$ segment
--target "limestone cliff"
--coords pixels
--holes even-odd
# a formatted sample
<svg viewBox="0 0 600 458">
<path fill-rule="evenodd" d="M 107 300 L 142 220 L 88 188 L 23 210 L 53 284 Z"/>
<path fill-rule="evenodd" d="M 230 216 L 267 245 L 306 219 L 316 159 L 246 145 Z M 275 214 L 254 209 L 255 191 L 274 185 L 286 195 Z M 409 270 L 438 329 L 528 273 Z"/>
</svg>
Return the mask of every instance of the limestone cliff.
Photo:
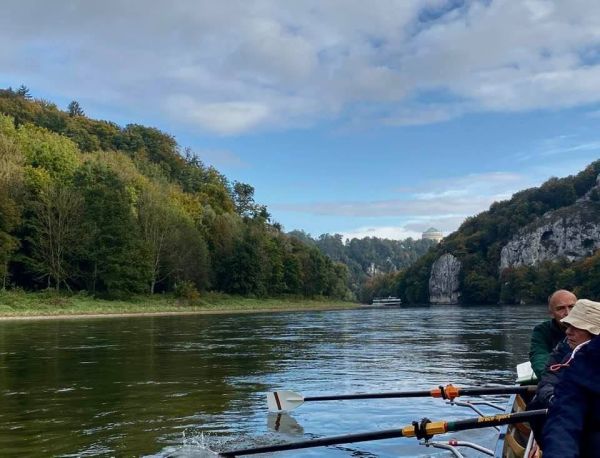
<svg viewBox="0 0 600 458">
<path fill-rule="evenodd" d="M 461 263 L 453 254 L 446 253 L 436 260 L 432 266 L 429 282 L 429 287 L 430 303 L 435 304 L 454 304 L 458 303 L 460 294 L 459 289 L 459 274 L 461 267 Z"/>
<path fill-rule="evenodd" d="M 556 260 L 560 258 L 565 258 L 571 261 L 577 260 L 591 255 L 600 248 L 600 203 L 592 201 L 587 196 L 575 204 L 546 214 L 531 224 L 525 227 L 502 248 L 500 262 L 500 271 L 508 267 L 515 267 L 523 265 L 531 266 L 547 260 Z"/>
</svg>

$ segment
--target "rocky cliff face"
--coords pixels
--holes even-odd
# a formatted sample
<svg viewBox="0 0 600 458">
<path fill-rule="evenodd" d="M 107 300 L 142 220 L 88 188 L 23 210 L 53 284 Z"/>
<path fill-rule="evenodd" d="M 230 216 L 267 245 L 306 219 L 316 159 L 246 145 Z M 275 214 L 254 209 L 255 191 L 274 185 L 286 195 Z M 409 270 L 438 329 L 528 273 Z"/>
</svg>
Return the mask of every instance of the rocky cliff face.
<svg viewBox="0 0 600 458">
<path fill-rule="evenodd" d="M 445 254 L 438 258 L 432 266 L 429 282 L 429 287 L 430 303 L 435 304 L 454 304 L 458 303 L 460 294 L 459 289 L 459 273 L 461 268 L 461 264 L 459 260 L 451 254 Z"/>
<path fill-rule="evenodd" d="M 515 267 L 523 265 L 531 266 L 547 260 L 556 260 L 560 258 L 565 258 L 572 261 L 592 255 L 596 250 L 600 249 L 600 203 L 592 201 L 588 198 L 584 198 L 574 205 L 543 215 L 538 221 L 520 231 L 518 235 L 505 245 L 501 251 L 500 270 L 510 267 Z"/>
</svg>

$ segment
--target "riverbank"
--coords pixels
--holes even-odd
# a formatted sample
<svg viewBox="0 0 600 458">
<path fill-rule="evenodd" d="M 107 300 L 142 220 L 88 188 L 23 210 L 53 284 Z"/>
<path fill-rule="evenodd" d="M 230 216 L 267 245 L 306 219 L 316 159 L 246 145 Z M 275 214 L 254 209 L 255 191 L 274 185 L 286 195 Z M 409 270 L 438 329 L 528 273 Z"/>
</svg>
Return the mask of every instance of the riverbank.
<svg viewBox="0 0 600 458">
<path fill-rule="evenodd" d="M 176 314 L 192 314 L 247 313 L 316 310 L 346 309 L 358 307 L 357 303 L 323 299 L 310 299 L 291 297 L 259 299 L 215 293 L 206 293 L 192 300 L 179 298 L 169 295 L 138 296 L 124 300 L 103 300 L 80 294 L 64 295 L 49 292 L 33 293 L 18 291 L 0 292 L 0 320 L 25 319 L 80 318 L 127 316 L 154 316 Z"/>
</svg>

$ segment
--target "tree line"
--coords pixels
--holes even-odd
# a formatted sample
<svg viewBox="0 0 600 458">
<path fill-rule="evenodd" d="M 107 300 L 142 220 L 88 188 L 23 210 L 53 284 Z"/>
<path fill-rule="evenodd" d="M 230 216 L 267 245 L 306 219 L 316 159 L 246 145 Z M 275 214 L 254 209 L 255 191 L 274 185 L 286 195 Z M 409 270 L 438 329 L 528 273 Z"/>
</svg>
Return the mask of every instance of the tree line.
<svg viewBox="0 0 600 458">
<path fill-rule="evenodd" d="M 349 271 L 349 286 L 359 300 L 369 302 L 374 294 L 372 290 L 373 278 L 378 278 L 387 274 L 391 275 L 409 267 L 425 254 L 431 247 L 437 245 L 434 241 L 426 239 L 415 240 L 411 238 L 400 240 L 383 239 L 375 237 L 355 238 L 345 240 L 341 234 L 322 234 L 317 238 L 313 238 L 304 231 L 297 230 L 289 233 L 289 234 L 303 241 L 309 245 L 314 245 L 334 261 L 341 262 L 347 266 Z"/>
<path fill-rule="evenodd" d="M 348 269 L 344 264 L 333 261 L 319 250 L 283 233 L 280 225 L 272 220 L 266 207 L 254 202 L 254 188 L 246 183 L 231 182 L 214 168 L 206 166 L 189 150 L 182 151 L 173 137 L 154 128 L 133 124 L 121 127 L 111 122 L 94 120 L 86 117 L 81 106 L 74 100 L 64 112 L 51 102 L 32 99 L 26 86 L 17 89 L 0 90 L 0 280 L 2 288 L 19 287 L 28 290 L 46 289 L 80 291 L 103 297 L 120 297 L 138 293 L 174 292 L 188 295 L 207 290 L 253 296 L 295 295 L 349 298 Z"/>
<path fill-rule="evenodd" d="M 582 297 L 600 297 L 600 254 L 572 263 L 562 259 L 533 266 L 523 266 L 499 271 L 501 248 L 523 228 L 547 212 L 571 206 L 580 198 L 588 193 L 593 209 L 587 217 L 600 222 L 600 195 L 595 187 L 597 177 L 600 172 L 600 159 L 576 175 L 563 178 L 551 178 L 539 187 L 527 189 L 514 194 L 511 199 L 493 203 L 488 210 L 465 220 L 458 230 L 443 239 L 441 243 L 427 253 L 407 269 L 371 279 L 365 287 L 365 298 L 377 295 L 399 295 L 406 303 L 429 303 L 429 280 L 432 264 L 443 254 L 450 253 L 458 258 L 462 265 L 459 277 L 462 302 L 471 304 L 502 303 L 544 303 L 551 292 L 562 287 L 572 290 Z"/>
</svg>

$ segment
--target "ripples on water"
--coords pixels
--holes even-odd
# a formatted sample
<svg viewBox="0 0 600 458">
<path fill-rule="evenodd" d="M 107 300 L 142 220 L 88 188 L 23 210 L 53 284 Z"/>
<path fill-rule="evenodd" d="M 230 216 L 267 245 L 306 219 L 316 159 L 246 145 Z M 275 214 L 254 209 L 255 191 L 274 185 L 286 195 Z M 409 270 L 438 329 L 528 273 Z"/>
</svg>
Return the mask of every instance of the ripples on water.
<svg viewBox="0 0 600 458">
<path fill-rule="evenodd" d="M 194 457 L 211 456 L 205 448 L 227 450 L 335 435 L 402 427 L 425 416 L 433 420 L 472 417 L 473 412 L 432 399 L 388 399 L 306 403 L 288 415 L 267 414 L 264 391 L 288 389 L 311 395 L 428 389 L 449 383 L 464 386 L 513 383 L 516 364 L 527 359 L 530 328 L 545 318 L 544 307 L 419 307 L 273 314 L 181 316 L 66 321 L 0 322 L 0 448 L 4 456 L 121 456 Z M 416 440 L 408 438 L 279 453 L 275 456 L 336 457 L 450 456 L 443 452 L 419 446 Z M 451 435 L 493 447 L 495 431 L 481 430 Z M 482 456 L 474 452 L 464 451 L 466 456 Z M 493 401 L 504 402 L 504 398 L 492 397 Z"/>
</svg>

